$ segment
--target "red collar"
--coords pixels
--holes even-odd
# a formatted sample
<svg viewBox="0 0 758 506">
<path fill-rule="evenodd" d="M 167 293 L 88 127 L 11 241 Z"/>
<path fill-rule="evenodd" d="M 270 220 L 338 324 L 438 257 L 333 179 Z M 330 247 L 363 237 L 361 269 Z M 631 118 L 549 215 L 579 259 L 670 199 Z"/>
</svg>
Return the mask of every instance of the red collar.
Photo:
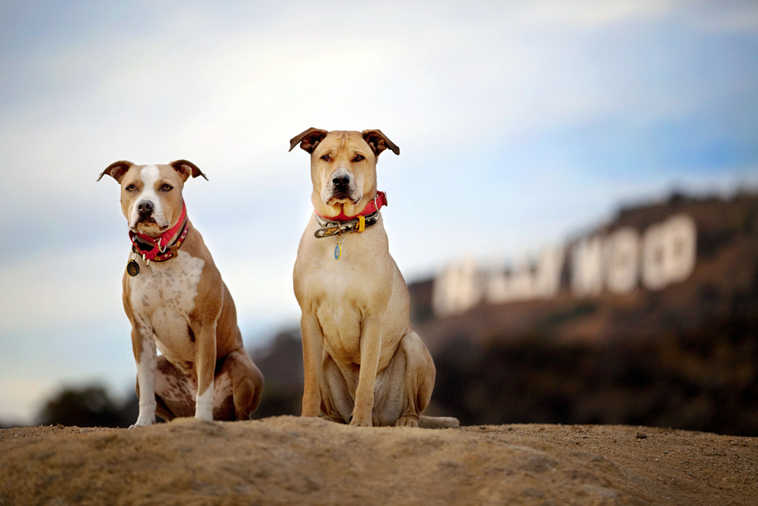
<svg viewBox="0 0 758 506">
<path fill-rule="evenodd" d="M 375 197 L 369 201 L 362 211 L 357 214 L 352 216 L 348 216 L 344 214 L 344 207 L 337 216 L 330 217 L 324 216 L 315 211 L 315 214 L 324 220 L 335 222 L 343 222 L 352 220 L 359 216 L 367 216 L 377 212 L 384 206 L 388 205 L 386 194 L 381 191 L 377 191 Z"/>
<path fill-rule="evenodd" d="M 182 211 L 176 224 L 156 238 L 148 235 L 132 231 L 129 231 L 129 236 L 133 246 L 133 250 L 146 260 L 161 262 L 172 258 L 176 255 L 175 251 L 179 248 L 188 234 L 186 205 L 183 203 Z M 143 244 L 152 245 L 152 249 L 146 251 L 142 246 Z M 175 239 L 174 244 L 170 242 Z M 171 244 L 172 249 L 168 249 Z"/>
</svg>

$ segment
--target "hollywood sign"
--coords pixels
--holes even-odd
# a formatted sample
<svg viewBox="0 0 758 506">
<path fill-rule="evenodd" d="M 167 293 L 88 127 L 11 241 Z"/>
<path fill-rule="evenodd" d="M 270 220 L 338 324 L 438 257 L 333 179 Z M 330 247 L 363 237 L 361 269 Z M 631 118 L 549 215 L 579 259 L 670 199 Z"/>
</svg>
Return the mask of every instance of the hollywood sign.
<svg viewBox="0 0 758 506">
<path fill-rule="evenodd" d="M 596 296 L 604 292 L 619 294 L 629 293 L 639 286 L 652 290 L 659 290 L 670 284 L 686 280 L 694 269 L 696 258 L 696 227 L 693 219 L 682 213 L 650 226 L 641 233 L 630 227 L 622 227 L 605 236 L 594 235 L 580 239 L 569 248 L 562 246 L 547 248 L 533 261 L 524 263 L 511 270 L 482 270 L 470 259 L 450 265 L 441 271 L 434 280 L 433 305 L 435 314 L 442 316 L 462 312 L 482 302 L 494 304 L 554 297 L 560 290 L 569 290 L 577 296 Z"/>
</svg>

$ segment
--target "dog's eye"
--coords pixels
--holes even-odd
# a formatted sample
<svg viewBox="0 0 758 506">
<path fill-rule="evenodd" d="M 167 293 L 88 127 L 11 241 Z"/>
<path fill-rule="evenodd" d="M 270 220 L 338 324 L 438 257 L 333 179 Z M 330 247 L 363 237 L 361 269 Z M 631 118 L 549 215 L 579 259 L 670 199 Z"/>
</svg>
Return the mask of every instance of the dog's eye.
<svg viewBox="0 0 758 506">
<path fill-rule="evenodd" d="M 352 159 L 351 162 L 356 163 L 354 162 L 359 162 L 365 159 L 365 157 L 364 156 L 360 154 L 356 154 Z"/>
<path fill-rule="evenodd" d="M 168 184 L 164 184 L 160 187 L 160 191 L 164 192 L 168 192 L 172 190 L 173 188 L 174 187 Z"/>
<path fill-rule="evenodd" d="M 323 161 L 329 162 L 332 160 L 330 155 L 329 154 L 325 154 L 320 157 Z"/>
<path fill-rule="evenodd" d="M 135 184 L 130 184 L 125 187 L 125 189 L 126 191 L 131 192 L 135 191 L 137 188 Z"/>
</svg>

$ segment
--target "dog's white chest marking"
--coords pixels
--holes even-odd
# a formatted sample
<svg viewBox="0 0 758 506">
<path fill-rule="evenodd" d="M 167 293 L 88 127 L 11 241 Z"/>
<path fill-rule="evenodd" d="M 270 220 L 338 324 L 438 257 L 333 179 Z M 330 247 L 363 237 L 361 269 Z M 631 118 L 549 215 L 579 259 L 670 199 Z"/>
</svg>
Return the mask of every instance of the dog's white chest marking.
<svg viewBox="0 0 758 506">
<path fill-rule="evenodd" d="M 163 262 L 153 262 L 148 266 L 142 265 L 141 271 L 137 276 L 129 278 L 130 290 L 130 304 L 143 336 L 154 336 L 161 351 L 170 358 L 174 356 L 180 359 L 187 359 L 181 351 L 190 345 L 189 316 L 195 306 L 195 300 L 205 261 L 180 250 L 176 258 Z"/>
</svg>

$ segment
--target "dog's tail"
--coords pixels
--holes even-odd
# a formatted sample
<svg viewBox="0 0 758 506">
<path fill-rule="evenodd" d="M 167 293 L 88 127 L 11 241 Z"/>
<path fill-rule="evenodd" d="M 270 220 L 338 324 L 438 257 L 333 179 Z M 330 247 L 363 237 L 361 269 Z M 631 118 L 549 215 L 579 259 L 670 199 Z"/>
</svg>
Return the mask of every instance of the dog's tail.
<svg viewBox="0 0 758 506">
<path fill-rule="evenodd" d="M 435 429 L 446 428 L 455 428 L 460 426 L 460 423 L 458 419 L 453 417 L 436 417 L 421 415 L 419 418 L 419 426 L 422 428 L 431 428 Z"/>
</svg>

